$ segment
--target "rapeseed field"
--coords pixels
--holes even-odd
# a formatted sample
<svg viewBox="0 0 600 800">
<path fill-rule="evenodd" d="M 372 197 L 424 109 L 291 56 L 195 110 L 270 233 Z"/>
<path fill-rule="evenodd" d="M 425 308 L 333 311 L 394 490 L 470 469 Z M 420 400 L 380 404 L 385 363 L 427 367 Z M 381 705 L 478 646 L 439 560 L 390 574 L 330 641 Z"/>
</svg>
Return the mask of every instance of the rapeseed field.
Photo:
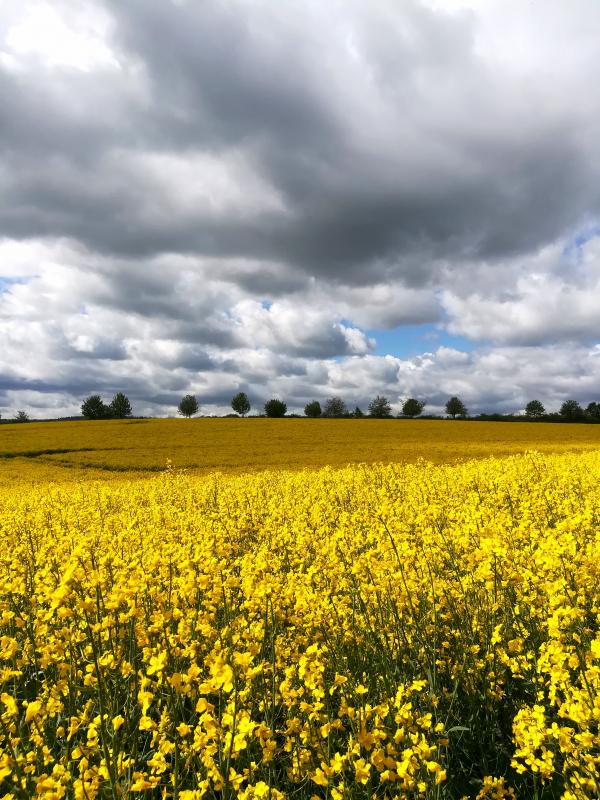
<svg viewBox="0 0 600 800">
<path fill-rule="evenodd" d="M 177 419 L 58 422 L 0 425 L 0 482 L 44 483 L 49 481 L 97 478 L 111 479 L 126 474 L 139 477 L 163 471 L 169 459 L 176 468 L 185 468 L 194 474 L 311 468 L 327 466 L 346 466 L 352 463 L 411 463 L 423 458 L 439 464 L 479 457 L 509 455 L 526 451 L 557 452 L 600 448 L 600 425 L 474 422 L 444 420 L 310 419 L 201 419 Z"/>
<path fill-rule="evenodd" d="M 250 800 L 377 798 L 597 798 L 600 793 L 600 633 L 599 624 L 600 451 L 546 455 L 534 453 L 449 464 L 416 463 L 198 476 L 171 469 L 140 481 L 114 471 L 112 481 L 89 479 L 35 486 L 15 483 L 0 485 L 0 798 L 11 799 L 220 798 Z M 455 429 L 484 431 L 476 424 Z M 521 426 L 506 425 L 506 436 Z"/>
</svg>

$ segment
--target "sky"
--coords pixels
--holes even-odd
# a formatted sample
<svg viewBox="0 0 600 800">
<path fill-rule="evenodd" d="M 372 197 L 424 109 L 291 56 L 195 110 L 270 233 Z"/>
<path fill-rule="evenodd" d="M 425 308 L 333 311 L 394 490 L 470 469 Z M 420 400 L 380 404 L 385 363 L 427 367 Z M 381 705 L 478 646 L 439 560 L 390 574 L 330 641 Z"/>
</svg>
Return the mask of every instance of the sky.
<svg viewBox="0 0 600 800">
<path fill-rule="evenodd" d="M 353 408 L 383 393 L 397 412 L 406 397 L 422 398 L 429 413 L 440 413 L 448 396 L 459 394 L 471 412 L 518 412 L 534 397 L 554 411 L 565 398 L 600 402 L 600 5 L 596 0 L 325 0 L 3 0 L 0 4 L 0 412 L 5 419 L 21 408 L 37 419 L 77 414 L 86 395 L 126 392 L 137 415 L 173 416 L 183 394 L 196 393 L 203 414 L 225 413 L 235 392 L 246 391 L 256 411 L 272 396 L 299 412 L 309 400 L 339 395 Z"/>
</svg>

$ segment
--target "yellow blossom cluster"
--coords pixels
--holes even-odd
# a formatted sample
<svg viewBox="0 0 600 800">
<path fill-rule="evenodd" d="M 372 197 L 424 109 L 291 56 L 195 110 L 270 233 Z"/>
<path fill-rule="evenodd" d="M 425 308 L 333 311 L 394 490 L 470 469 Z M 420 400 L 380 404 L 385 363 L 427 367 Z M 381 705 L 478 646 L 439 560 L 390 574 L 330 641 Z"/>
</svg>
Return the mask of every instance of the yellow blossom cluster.
<svg viewBox="0 0 600 800">
<path fill-rule="evenodd" d="M 146 480 L 83 481 L 36 487 L 0 488 L 0 799 L 21 800 L 149 798 L 251 800 L 382 798 L 558 798 L 582 800 L 600 795 L 600 451 L 581 454 L 523 455 L 454 464 L 364 465 L 315 471 L 195 476 L 171 470 Z"/>
</svg>

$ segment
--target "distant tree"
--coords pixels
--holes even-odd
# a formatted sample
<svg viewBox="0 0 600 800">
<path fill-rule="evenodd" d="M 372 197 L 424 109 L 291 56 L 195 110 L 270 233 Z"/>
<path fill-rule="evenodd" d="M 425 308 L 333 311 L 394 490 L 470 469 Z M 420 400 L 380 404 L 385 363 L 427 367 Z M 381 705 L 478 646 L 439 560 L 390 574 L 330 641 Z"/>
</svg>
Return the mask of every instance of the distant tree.
<svg viewBox="0 0 600 800">
<path fill-rule="evenodd" d="M 323 416 L 331 418 L 348 416 L 348 411 L 345 403 L 339 396 L 334 396 L 327 399 L 322 414 Z"/>
<path fill-rule="evenodd" d="M 182 398 L 178 406 L 178 413 L 186 418 L 190 418 L 198 413 L 199 405 L 196 396 L 189 394 Z"/>
<path fill-rule="evenodd" d="M 458 416 L 462 417 L 466 417 L 468 412 L 463 402 L 457 396 L 453 396 L 447 401 L 446 406 L 446 412 L 454 419 Z"/>
<path fill-rule="evenodd" d="M 120 419 L 132 416 L 132 408 L 128 398 L 123 392 L 117 392 L 114 396 L 109 407 L 111 416 Z"/>
<path fill-rule="evenodd" d="M 264 410 L 267 417 L 274 418 L 280 418 L 284 417 L 287 411 L 287 407 L 286 403 L 276 398 L 274 398 L 269 400 L 265 403 Z"/>
<path fill-rule="evenodd" d="M 565 419 L 573 421 L 582 419 L 584 416 L 584 412 L 580 404 L 575 399 L 569 399 L 564 401 L 560 409 L 560 415 Z"/>
<path fill-rule="evenodd" d="M 391 405 L 386 397 L 377 395 L 370 403 L 368 407 L 369 413 L 370 416 L 376 418 L 387 418 L 391 417 L 392 413 Z"/>
<path fill-rule="evenodd" d="M 110 409 L 104 403 L 99 395 L 95 394 L 85 399 L 81 406 L 81 412 L 84 418 L 91 420 L 107 419 L 110 415 Z"/>
<path fill-rule="evenodd" d="M 306 417 L 316 418 L 321 416 L 322 412 L 321 406 L 319 400 L 315 400 L 306 404 L 304 411 Z"/>
<path fill-rule="evenodd" d="M 250 411 L 251 405 L 249 400 L 247 396 L 244 392 L 240 392 L 234 396 L 231 402 L 231 407 L 235 412 L 243 417 Z"/>
<path fill-rule="evenodd" d="M 414 398 L 408 398 L 404 403 L 402 407 L 402 413 L 404 416 L 413 418 L 421 414 L 426 404 L 425 402 Z"/>
<path fill-rule="evenodd" d="M 21 422 L 19 423 L 29 422 L 30 420 L 29 415 L 23 410 L 19 410 L 14 418 L 15 422 Z"/>
<path fill-rule="evenodd" d="M 527 403 L 525 410 L 525 414 L 528 418 L 535 419 L 541 418 L 546 413 L 544 405 L 538 400 L 532 400 Z"/>
<path fill-rule="evenodd" d="M 353 417 L 358 418 L 362 418 L 365 416 L 362 410 L 357 406 L 352 414 Z"/>
<path fill-rule="evenodd" d="M 596 402 L 590 402 L 586 408 L 585 412 L 586 416 L 592 419 L 600 419 L 600 403 Z"/>
</svg>

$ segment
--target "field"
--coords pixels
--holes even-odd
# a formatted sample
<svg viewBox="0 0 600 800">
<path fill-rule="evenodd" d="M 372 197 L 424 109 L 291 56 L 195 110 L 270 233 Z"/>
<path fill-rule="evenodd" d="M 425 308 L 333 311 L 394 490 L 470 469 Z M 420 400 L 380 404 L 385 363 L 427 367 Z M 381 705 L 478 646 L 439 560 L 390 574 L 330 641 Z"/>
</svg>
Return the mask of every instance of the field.
<svg viewBox="0 0 600 800">
<path fill-rule="evenodd" d="M 163 471 L 170 460 L 175 467 L 188 469 L 195 474 L 214 472 L 243 472 L 270 469 L 293 469 L 344 466 L 353 463 L 409 463 L 424 458 L 435 463 L 445 463 L 477 457 L 509 455 L 526 451 L 555 452 L 600 448 L 600 425 L 473 422 L 460 421 L 257 419 L 138 420 L 17 424 L 0 426 L 0 482 L 42 482 L 86 478 L 110 479 L 124 472 L 137 477 Z"/>
<path fill-rule="evenodd" d="M 374 421 L 173 420 L 2 426 L 0 494 L 0 798 L 15 800 L 153 798 L 248 800 L 332 800 L 380 798 L 555 798 L 592 800 L 600 795 L 600 558 L 600 426 Z M 473 459 L 467 456 L 516 453 L 533 448 L 547 451 Z M 191 470 L 159 470 L 168 459 Z"/>
</svg>

